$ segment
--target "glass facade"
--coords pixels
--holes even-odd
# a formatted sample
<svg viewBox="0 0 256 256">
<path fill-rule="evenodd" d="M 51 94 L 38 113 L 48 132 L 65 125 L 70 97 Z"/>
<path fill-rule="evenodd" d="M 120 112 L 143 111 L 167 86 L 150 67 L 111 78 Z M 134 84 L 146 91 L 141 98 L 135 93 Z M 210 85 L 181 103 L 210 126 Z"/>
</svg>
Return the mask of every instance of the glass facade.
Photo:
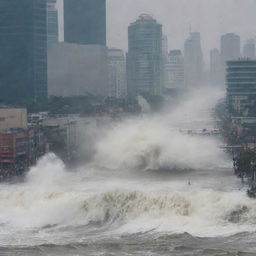
<svg viewBox="0 0 256 256">
<path fill-rule="evenodd" d="M 141 15 L 138 20 L 130 25 L 128 29 L 129 44 L 129 48 L 127 57 L 128 91 L 129 96 L 133 97 L 140 93 L 148 93 L 152 95 L 161 95 L 162 91 L 163 81 L 163 72 L 162 49 L 162 25 L 157 23 L 158 22 L 149 15 Z"/>
<path fill-rule="evenodd" d="M 1 100 L 8 103 L 15 103 L 23 105 L 27 105 L 33 102 L 44 102 L 47 98 L 47 41 L 46 8 L 46 0 L 1 0 L 0 3 L 0 96 Z"/>
</svg>

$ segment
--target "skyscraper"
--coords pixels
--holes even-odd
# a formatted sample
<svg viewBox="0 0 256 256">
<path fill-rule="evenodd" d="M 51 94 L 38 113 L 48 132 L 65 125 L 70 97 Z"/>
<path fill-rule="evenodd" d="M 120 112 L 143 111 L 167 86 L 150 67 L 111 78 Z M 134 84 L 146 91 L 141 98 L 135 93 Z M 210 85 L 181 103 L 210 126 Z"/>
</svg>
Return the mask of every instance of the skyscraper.
<svg viewBox="0 0 256 256">
<path fill-rule="evenodd" d="M 103 97 L 108 97 L 108 71 L 106 39 L 106 0 L 64 0 L 64 43 L 55 44 L 49 49 L 48 56 L 48 71 L 49 95 L 64 96 L 70 96 L 85 95 L 88 93 Z"/>
<path fill-rule="evenodd" d="M 183 89 L 184 87 L 184 58 L 182 54 L 181 50 L 171 50 L 168 56 L 168 60 L 166 64 L 165 65 L 165 88 L 168 89 Z"/>
<path fill-rule="evenodd" d="M 125 99 L 126 97 L 127 86 L 126 77 L 126 66 L 124 53 L 122 50 L 118 49 L 109 49 L 108 52 L 108 71 L 109 95 L 110 97 L 114 97 L 118 99 Z"/>
<path fill-rule="evenodd" d="M 145 93 L 153 95 L 160 95 L 162 90 L 163 69 L 162 56 L 162 25 L 157 23 L 157 21 L 151 16 L 146 14 L 142 14 L 134 23 L 131 23 L 128 29 L 128 53 L 127 57 L 128 93 L 131 99 L 140 93 Z"/>
<path fill-rule="evenodd" d="M 221 67 L 222 71 L 221 80 L 221 81 L 224 86 L 225 81 L 226 71 L 226 62 L 231 60 L 235 60 L 241 57 L 240 48 L 240 37 L 237 35 L 233 33 L 228 33 L 224 35 L 222 35 L 221 40 Z"/>
<path fill-rule="evenodd" d="M 243 50 L 243 57 L 253 59 L 255 59 L 255 40 L 253 39 L 249 39 L 249 41 L 248 39 L 244 45 Z"/>
<path fill-rule="evenodd" d="M 189 38 L 185 41 L 184 48 L 185 70 L 185 84 L 187 88 L 193 88 L 193 87 L 202 85 L 203 79 L 203 55 L 201 46 L 200 33 L 198 32 L 191 32 Z"/>
<path fill-rule="evenodd" d="M 56 0 L 47 0 L 47 42 L 49 47 L 52 43 L 56 43 L 59 41 L 58 38 L 59 35 L 58 30 L 58 11 L 56 7 Z"/>
<path fill-rule="evenodd" d="M 230 33 L 223 35 L 221 38 L 221 56 L 223 61 L 225 62 L 229 60 L 234 60 L 239 58 L 241 54 L 240 53 L 240 38 L 238 35 L 231 33 Z"/>
<path fill-rule="evenodd" d="M 47 24 L 46 0 L 1 0 L 0 3 L 0 98 L 5 101 L 12 103 L 28 104 L 32 102 L 44 102 L 47 98 Z"/>
<path fill-rule="evenodd" d="M 101 45 L 106 45 L 106 0 L 64 0 L 64 41 L 69 43 Z"/>
<path fill-rule="evenodd" d="M 210 81 L 212 85 L 217 85 L 219 86 L 223 83 L 221 82 L 222 76 L 222 65 L 220 52 L 219 50 L 215 48 L 210 51 Z"/>
</svg>

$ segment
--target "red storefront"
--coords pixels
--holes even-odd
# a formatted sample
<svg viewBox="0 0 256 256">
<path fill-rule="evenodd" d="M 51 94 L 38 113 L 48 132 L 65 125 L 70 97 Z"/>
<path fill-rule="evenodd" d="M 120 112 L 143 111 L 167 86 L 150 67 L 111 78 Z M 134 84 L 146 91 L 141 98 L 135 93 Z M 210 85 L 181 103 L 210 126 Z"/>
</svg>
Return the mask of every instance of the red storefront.
<svg viewBox="0 0 256 256">
<path fill-rule="evenodd" d="M 0 163 L 8 163 L 13 164 L 15 163 L 16 147 L 16 134 L 0 134 Z"/>
<path fill-rule="evenodd" d="M 4 133 L 0 134 L 0 178 L 17 174 L 19 174 L 26 170 L 30 163 L 30 139 L 31 139 L 29 131 L 15 131 L 11 133 Z"/>
</svg>

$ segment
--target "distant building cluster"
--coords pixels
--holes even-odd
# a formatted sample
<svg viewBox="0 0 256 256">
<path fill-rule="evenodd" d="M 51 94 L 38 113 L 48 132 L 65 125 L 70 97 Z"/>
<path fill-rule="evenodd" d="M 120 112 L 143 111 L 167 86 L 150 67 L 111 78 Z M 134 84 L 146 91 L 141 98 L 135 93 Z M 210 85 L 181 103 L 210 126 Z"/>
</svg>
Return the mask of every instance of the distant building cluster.
<svg viewBox="0 0 256 256">
<path fill-rule="evenodd" d="M 152 15 L 142 14 L 128 26 L 128 51 L 107 46 L 107 36 L 106 21 L 107 15 L 106 0 L 63 0 L 64 41 L 60 41 L 59 7 L 56 0 L 0 0 L 0 181 L 14 175 L 20 175 L 36 162 L 38 158 L 50 150 L 68 161 L 74 156 L 82 157 L 78 147 L 81 129 L 86 126 L 93 130 L 100 123 L 104 122 L 104 118 L 119 119 L 126 114 L 139 113 L 141 108 L 138 102 L 142 95 L 156 109 L 162 102 L 163 96 L 171 94 L 173 100 L 177 95 L 208 85 L 226 90 L 226 104 L 230 114 L 229 118 L 235 126 L 239 136 L 241 128 L 250 132 L 251 139 L 255 144 L 256 121 L 256 70 L 255 39 L 249 39 L 242 45 L 240 36 L 233 33 L 226 33 L 220 37 L 220 47 L 210 50 L 210 60 L 208 65 L 202 49 L 200 32 L 190 30 L 182 49 L 168 49 L 168 38 L 163 31 L 163 26 Z M 35 112 L 35 114 L 27 114 L 26 108 Z M 226 114 L 226 108 L 222 114 Z"/>
<path fill-rule="evenodd" d="M 242 75 L 238 68 L 230 68 L 233 60 L 241 64 L 246 61 L 255 60 L 255 39 L 247 39 L 242 48 L 240 36 L 233 33 L 228 33 L 221 36 L 220 41 L 220 47 L 210 50 L 210 61 L 208 66 L 204 57 L 201 42 L 201 33 L 190 30 L 183 49 L 168 49 L 168 37 L 163 32 L 163 26 L 152 15 L 142 14 L 128 26 L 128 52 L 107 46 L 107 36 L 106 21 L 107 15 L 106 0 L 63 0 L 64 42 L 59 41 L 59 17 L 57 0 L 0 0 L 0 101 L 5 104 L 25 107 L 37 105 L 39 109 L 46 105 L 50 96 L 64 97 L 71 97 L 91 95 L 105 99 L 107 98 L 135 102 L 138 95 L 158 97 L 177 91 L 186 91 L 209 84 L 222 88 L 227 84 L 228 92 L 234 91 L 233 84 L 230 80 L 230 75 L 240 77 L 236 82 L 242 81 L 242 76 L 248 82 L 240 86 L 236 93 L 254 86 L 253 71 L 250 63 L 250 74 Z M 234 101 L 229 98 L 230 106 L 241 112 L 244 107 L 234 106 Z M 245 96 L 241 94 L 243 101 Z"/>
<path fill-rule="evenodd" d="M 222 85 L 226 84 L 227 96 L 227 105 L 232 116 L 255 116 L 256 112 L 255 110 L 256 104 L 256 70 L 255 47 L 255 40 L 251 39 L 247 40 L 244 45 L 241 51 L 241 37 L 233 33 L 227 33 L 221 37 L 220 48 L 220 52 L 217 48 L 212 50 L 210 56 L 210 80 L 212 85 L 225 87 Z"/>
<path fill-rule="evenodd" d="M 232 116 L 238 116 L 243 117 L 252 116 L 256 116 L 256 70 L 255 47 L 255 39 L 250 39 L 246 40 L 242 49 L 241 44 L 241 40 L 240 36 L 233 33 L 228 33 L 221 36 L 220 45 L 220 50 L 216 48 L 210 51 L 210 82 L 213 86 L 217 86 L 221 88 L 226 88 L 222 85 L 226 85 L 227 95 L 226 99 L 228 108 Z"/>
</svg>

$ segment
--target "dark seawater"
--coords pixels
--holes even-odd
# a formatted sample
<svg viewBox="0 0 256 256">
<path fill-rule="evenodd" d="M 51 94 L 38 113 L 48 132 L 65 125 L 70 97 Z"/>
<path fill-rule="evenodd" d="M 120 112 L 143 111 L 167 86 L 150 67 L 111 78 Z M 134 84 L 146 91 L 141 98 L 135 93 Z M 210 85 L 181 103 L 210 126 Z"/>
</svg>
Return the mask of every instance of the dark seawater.
<svg viewBox="0 0 256 256">
<path fill-rule="evenodd" d="M 29 256 L 52 255 L 82 255 L 93 255 L 111 255 L 115 256 L 122 255 L 136 255 L 140 256 L 145 255 L 161 255 L 165 256 L 169 255 L 178 256 L 182 256 L 186 255 L 191 256 L 251 256 L 256 255 L 255 239 L 256 237 L 255 233 L 251 234 L 245 233 L 238 234 L 234 236 L 222 238 L 198 238 L 188 235 L 190 234 L 168 235 L 158 235 L 142 234 L 143 233 L 111 238 L 107 238 L 97 241 L 91 241 L 87 243 L 76 243 L 64 245 L 58 245 L 52 244 L 27 247 L 0 248 L 0 255 L 25 255 Z"/>
</svg>

